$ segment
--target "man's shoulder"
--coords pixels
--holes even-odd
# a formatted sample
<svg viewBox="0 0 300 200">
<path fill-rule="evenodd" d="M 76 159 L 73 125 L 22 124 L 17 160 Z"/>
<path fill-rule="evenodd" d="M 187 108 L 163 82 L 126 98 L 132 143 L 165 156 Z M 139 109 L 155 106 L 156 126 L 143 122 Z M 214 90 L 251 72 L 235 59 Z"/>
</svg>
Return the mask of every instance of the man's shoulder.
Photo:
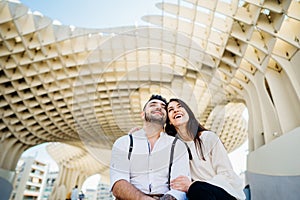
<svg viewBox="0 0 300 200">
<path fill-rule="evenodd" d="M 116 142 L 115 140 L 114 145 L 128 145 L 130 140 L 130 137 L 134 138 L 135 140 L 138 139 L 145 139 L 145 135 L 143 130 L 141 129 L 142 130 L 138 130 L 132 133 L 128 133 L 116 139 Z"/>
<path fill-rule="evenodd" d="M 162 137 L 171 142 L 176 138 L 173 136 L 171 136 L 164 132 L 161 132 L 163 133 L 159 136 Z"/>
<path fill-rule="evenodd" d="M 128 144 L 129 138 L 129 134 L 125 135 L 124 135 L 116 139 L 115 143 L 114 141 L 114 146 L 117 146 L 124 145 Z"/>
</svg>

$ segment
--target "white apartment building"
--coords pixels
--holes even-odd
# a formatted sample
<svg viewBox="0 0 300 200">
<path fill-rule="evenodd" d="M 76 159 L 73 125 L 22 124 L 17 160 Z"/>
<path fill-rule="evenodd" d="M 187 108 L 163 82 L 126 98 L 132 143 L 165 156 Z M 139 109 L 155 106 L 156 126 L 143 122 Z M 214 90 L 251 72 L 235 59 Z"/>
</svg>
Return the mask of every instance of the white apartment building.
<svg viewBox="0 0 300 200">
<path fill-rule="evenodd" d="M 43 193 L 46 181 L 46 178 L 48 170 L 48 165 L 39 161 L 35 160 L 35 158 L 31 157 L 24 157 L 19 160 L 16 170 L 16 176 L 14 184 L 14 188 L 12 193 L 11 200 L 41 200 L 41 194 Z"/>
<path fill-rule="evenodd" d="M 97 200 L 113 200 L 115 199 L 111 192 L 110 193 L 110 189 L 108 184 L 100 183 L 99 183 L 97 187 Z"/>
<path fill-rule="evenodd" d="M 58 176 L 58 171 L 49 171 L 46 176 L 45 186 L 43 192 L 41 194 L 41 200 L 48 200 L 53 190 L 54 184 Z"/>
</svg>

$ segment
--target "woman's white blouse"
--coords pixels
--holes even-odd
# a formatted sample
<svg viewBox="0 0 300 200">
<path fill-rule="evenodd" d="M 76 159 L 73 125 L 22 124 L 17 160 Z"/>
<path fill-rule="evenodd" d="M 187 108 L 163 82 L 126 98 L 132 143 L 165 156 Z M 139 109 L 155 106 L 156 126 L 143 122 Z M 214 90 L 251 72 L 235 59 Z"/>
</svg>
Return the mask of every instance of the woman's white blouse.
<svg viewBox="0 0 300 200">
<path fill-rule="evenodd" d="M 196 150 L 195 145 L 193 141 L 187 142 L 188 145 L 191 150 L 193 156 L 193 160 L 190 163 L 191 176 L 194 181 L 203 181 L 222 188 L 230 194 L 238 199 L 245 199 L 245 195 L 243 191 L 243 182 L 233 170 L 231 163 L 228 156 L 227 152 L 219 138 L 214 132 L 208 131 L 204 131 L 200 137 L 202 141 L 202 147 L 204 155 L 206 161 L 199 159 L 199 155 Z"/>
</svg>

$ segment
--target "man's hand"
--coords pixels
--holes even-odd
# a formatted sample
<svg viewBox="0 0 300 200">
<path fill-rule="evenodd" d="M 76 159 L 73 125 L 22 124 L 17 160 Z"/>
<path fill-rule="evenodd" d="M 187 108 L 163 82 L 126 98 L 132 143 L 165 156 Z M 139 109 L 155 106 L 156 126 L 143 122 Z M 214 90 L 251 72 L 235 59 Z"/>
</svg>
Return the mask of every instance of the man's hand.
<svg viewBox="0 0 300 200">
<path fill-rule="evenodd" d="M 176 198 L 169 194 L 166 194 L 159 199 L 160 200 L 176 200 Z"/>
</svg>

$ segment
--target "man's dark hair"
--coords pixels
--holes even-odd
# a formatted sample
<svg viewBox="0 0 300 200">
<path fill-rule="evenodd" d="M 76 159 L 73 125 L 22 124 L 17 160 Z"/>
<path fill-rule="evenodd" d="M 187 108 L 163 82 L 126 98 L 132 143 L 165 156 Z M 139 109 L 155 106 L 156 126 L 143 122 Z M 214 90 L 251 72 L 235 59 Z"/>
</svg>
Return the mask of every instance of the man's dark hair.
<svg viewBox="0 0 300 200">
<path fill-rule="evenodd" d="M 167 102 L 165 98 L 160 95 L 156 94 L 152 94 L 152 95 L 149 100 L 145 103 L 143 110 L 144 110 L 148 102 L 154 99 L 156 99 L 161 101 L 165 103 L 166 105 L 167 103 Z"/>
</svg>

